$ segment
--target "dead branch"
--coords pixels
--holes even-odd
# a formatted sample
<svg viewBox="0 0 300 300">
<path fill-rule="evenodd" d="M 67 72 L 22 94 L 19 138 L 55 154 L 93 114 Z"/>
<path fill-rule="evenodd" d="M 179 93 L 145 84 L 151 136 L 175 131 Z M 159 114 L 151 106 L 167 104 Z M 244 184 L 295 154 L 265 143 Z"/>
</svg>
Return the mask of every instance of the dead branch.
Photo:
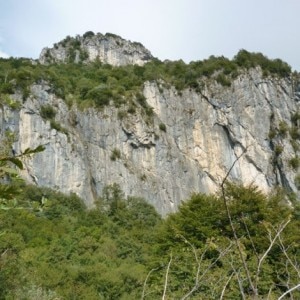
<svg viewBox="0 0 300 300">
<path fill-rule="evenodd" d="M 298 284 L 297 285 L 293 287 L 288 290 L 277 299 L 280 300 L 282 299 L 287 295 L 297 289 L 300 288 L 300 283 Z"/>
<path fill-rule="evenodd" d="M 282 251 L 286 257 L 291 266 L 293 267 L 297 274 L 300 279 L 300 269 L 291 259 L 287 252 L 287 250 L 283 243 L 283 242 L 280 235 L 279 234 L 278 238 L 280 246 L 280 247 Z"/>
<path fill-rule="evenodd" d="M 192 248 L 194 252 L 195 258 L 198 264 L 197 269 L 195 281 L 195 284 L 191 290 L 185 295 L 180 299 L 183 300 L 184 300 L 191 296 L 199 287 L 199 283 L 208 272 L 222 257 L 228 253 L 232 246 L 232 243 L 228 244 L 230 245 L 222 251 L 220 251 L 218 256 L 205 270 L 202 274 L 203 275 L 199 276 L 200 275 L 201 263 L 203 259 L 207 249 L 207 247 L 203 253 L 202 252 L 201 258 L 199 261 L 196 251 L 196 250 L 192 244 L 185 239 L 189 244 Z"/>
<path fill-rule="evenodd" d="M 145 293 L 147 282 L 152 272 L 153 272 L 159 269 L 160 268 L 153 268 L 155 269 L 151 269 L 148 273 L 146 277 L 143 285 L 143 289 L 141 299 L 142 300 L 145 298 Z"/>
<path fill-rule="evenodd" d="M 257 296 L 257 291 L 255 288 L 255 286 L 252 281 L 250 272 L 245 259 L 243 255 L 241 245 L 240 245 L 236 230 L 233 223 L 229 207 L 227 198 L 226 197 L 225 188 L 224 186 L 229 175 L 235 165 L 242 156 L 246 153 L 248 148 L 245 148 L 242 152 L 235 160 L 226 174 L 221 184 L 221 187 L 222 197 L 226 212 L 230 225 L 231 229 L 239 254 L 241 261 L 247 277 L 247 279 L 250 285 L 251 289 L 255 296 L 256 294 Z"/>
<path fill-rule="evenodd" d="M 162 300 L 165 300 L 166 298 L 166 294 L 168 281 L 168 277 L 171 264 L 172 260 L 172 252 L 170 258 L 170 259 L 167 267 L 165 279 L 164 290 L 162 298 Z"/>
<path fill-rule="evenodd" d="M 255 254 L 256 258 L 257 258 L 257 262 L 259 262 L 259 256 L 258 254 L 252 238 L 249 231 L 248 227 L 245 221 L 244 220 L 244 215 L 242 212 L 242 221 L 247 233 L 247 236 L 251 243 L 251 245 Z"/>
<path fill-rule="evenodd" d="M 276 231 L 276 233 L 274 237 L 272 237 L 272 234 L 269 230 L 269 237 L 270 243 L 268 248 L 267 249 L 260 258 L 258 264 L 255 277 L 254 287 L 257 292 L 257 290 L 258 282 L 262 264 L 265 259 L 272 248 L 277 239 L 280 235 L 282 231 L 283 231 L 290 221 L 290 219 L 286 220 L 288 221 L 282 223 Z"/>
<path fill-rule="evenodd" d="M 225 284 L 223 288 L 220 296 L 220 300 L 222 300 L 224 296 L 226 289 L 234 274 L 234 272 L 233 272 L 228 279 Z"/>
</svg>

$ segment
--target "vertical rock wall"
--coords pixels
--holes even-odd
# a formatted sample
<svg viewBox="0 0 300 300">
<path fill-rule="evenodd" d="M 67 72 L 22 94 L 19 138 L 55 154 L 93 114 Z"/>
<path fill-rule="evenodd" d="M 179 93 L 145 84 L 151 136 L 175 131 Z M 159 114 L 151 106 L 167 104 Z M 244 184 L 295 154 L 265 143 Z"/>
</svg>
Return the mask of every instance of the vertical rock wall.
<svg viewBox="0 0 300 300">
<path fill-rule="evenodd" d="M 192 90 L 185 90 L 180 93 L 172 87 L 166 88 L 155 82 L 146 82 L 144 86 L 144 96 L 156 114 L 150 121 L 141 113 L 129 114 L 122 119 L 118 118 L 118 110 L 110 105 L 99 111 L 91 108 L 83 111 L 74 106 L 70 108 L 60 99 L 50 93 L 49 87 L 46 83 L 33 86 L 30 96 L 18 112 L 5 107 L 1 110 L 1 131 L 3 135 L 7 129 L 16 133 L 16 140 L 14 146 L 17 152 L 43 144 L 46 150 L 25 161 L 26 169 L 22 175 L 34 184 L 51 187 L 67 193 L 74 192 L 85 199 L 87 206 L 91 207 L 105 185 L 115 183 L 119 184 L 127 195 L 143 196 L 163 215 L 176 210 L 181 201 L 188 198 L 192 192 L 215 192 L 227 172 L 239 155 L 247 148 L 247 151 L 234 166 L 229 178 L 247 184 L 256 184 L 266 193 L 278 184 L 297 194 L 297 189 L 294 183 L 296 172 L 289 165 L 290 159 L 297 156 L 297 150 L 292 146 L 290 133 L 279 134 L 280 124 L 285 123 L 289 129 L 293 126 L 292 117 L 298 110 L 297 100 L 290 80 L 264 79 L 258 69 L 243 74 L 236 79 L 230 88 L 223 87 L 212 81 L 208 81 L 200 94 Z M 55 121 L 61 126 L 61 130 L 51 128 L 50 121 L 41 118 L 41 106 L 48 104 L 56 110 Z M 279 146 L 282 152 L 275 153 Z M 271 131 L 277 132 L 273 137 Z"/>
</svg>

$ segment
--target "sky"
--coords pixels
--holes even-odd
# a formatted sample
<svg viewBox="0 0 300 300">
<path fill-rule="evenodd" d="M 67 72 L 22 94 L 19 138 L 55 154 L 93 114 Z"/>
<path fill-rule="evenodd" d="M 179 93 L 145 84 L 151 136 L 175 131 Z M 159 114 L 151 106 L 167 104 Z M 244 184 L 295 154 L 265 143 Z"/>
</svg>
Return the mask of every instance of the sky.
<svg viewBox="0 0 300 300">
<path fill-rule="evenodd" d="M 300 0 L 0 0 L 0 56 L 5 57 L 11 56 L 37 58 L 43 47 L 51 47 L 55 43 L 63 39 L 68 35 L 73 36 L 90 31 L 103 33 L 110 32 L 132 41 L 140 42 L 151 51 L 152 55 L 162 60 L 175 60 L 182 59 L 187 62 L 206 59 L 211 55 L 219 56 L 223 55 L 231 59 L 240 49 L 245 49 L 251 52 L 261 52 L 272 59 L 279 58 L 287 62 L 295 70 L 300 71 Z"/>
</svg>

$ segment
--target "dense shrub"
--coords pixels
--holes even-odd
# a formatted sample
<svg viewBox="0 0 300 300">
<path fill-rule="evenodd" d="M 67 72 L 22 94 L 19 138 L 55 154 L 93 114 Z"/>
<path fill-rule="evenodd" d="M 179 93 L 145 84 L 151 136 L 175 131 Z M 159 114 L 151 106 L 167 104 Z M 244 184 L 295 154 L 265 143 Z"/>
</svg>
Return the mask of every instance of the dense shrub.
<svg viewBox="0 0 300 300">
<path fill-rule="evenodd" d="M 242 67 L 248 69 L 260 66 L 263 71 L 265 75 L 277 75 L 280 77 L 286 77 L 290 75 L 291 73 L 291 67 L 286 63 L 279 59 L 269 59 L 261 53 L 251 53 L 245 50 L 240 50 L 236 56 L 235 56 L 233 61 L 240 67 Z"/>
<path fill-rule="evenodd" d="M 45 105 L 42 105 L 40 109 L 40 114 L 42 118 L 47 119 L 53 119 L 56 115 L 56 110 L 49 104 Z"/>
<path fill-rule="evenodd" d="M 95 35 L 93 31 L 88 31 L 83 34 L 83 38 L 86 38 L 91 37 Z"/>
<path fill-rule="evenodd" d="M 162 131 L 166 132 L 166 125 L 164 123 L 160 123 L 159 125 L 159 129 Z"/>
<path fill-rule="evenodd" d="M 295 170 L 297 170 L 299 168 L 300 164 L 300 158 L 297 156 L 294 157 L 289 160 L 289 166 L 293 168 Z"/>
</svg>

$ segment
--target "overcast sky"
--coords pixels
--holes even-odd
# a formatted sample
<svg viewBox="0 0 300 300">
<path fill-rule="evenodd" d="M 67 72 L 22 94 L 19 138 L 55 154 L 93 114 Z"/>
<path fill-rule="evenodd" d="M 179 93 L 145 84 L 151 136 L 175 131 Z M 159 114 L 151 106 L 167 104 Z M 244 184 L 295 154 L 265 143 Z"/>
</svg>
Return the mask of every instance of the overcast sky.
<svg viewBox="0 0 300 300">
<path fill-rule="evenodd" d="M 51 46 L 68 35 L 74 36 L 90 30 L 103 33 L 109 32 L 117 34 L 126 39 L 140 42 L 151 51 L 154 56 L 162 60 L 167 59 L 173 60 L 182 59 L 186 62 L 207 58 L 211 55 L 223 55 L 231 59 L 241 48 L 253 52 L 262 52 L 270 58 L 280 58 L 290 64 L 292 68 L 300 71 L 300 0 L 0 0 L 0 56 L 12 56 L 37 58 L 42 48 L 47 46 Z"/>
</svg>

